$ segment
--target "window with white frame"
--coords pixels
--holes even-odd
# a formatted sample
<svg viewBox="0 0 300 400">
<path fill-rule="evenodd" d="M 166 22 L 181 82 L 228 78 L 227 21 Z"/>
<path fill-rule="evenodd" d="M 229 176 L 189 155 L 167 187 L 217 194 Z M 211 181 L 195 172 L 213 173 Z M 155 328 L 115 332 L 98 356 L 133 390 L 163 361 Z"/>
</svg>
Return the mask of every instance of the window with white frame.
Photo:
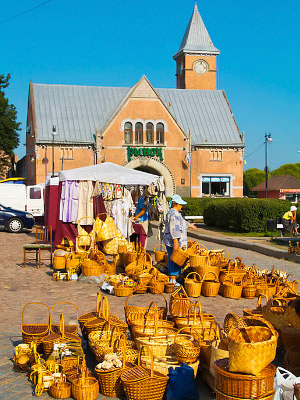
<svg viewBox="0 0 300 400">
<path fill-rule="evenodd" d="M 204 176 L 203 175 L 201 185 L 202 183 L 202 196 L 230 196 L 230 177 L 222 176 Z"/>
<path fill-rule="evenodd" d="M 164 125 L 162 123 L 158 123 L 156 126 L 156 143 L 159 144 L 164 144 Z"/>
<path fill-rule="evenodd" d="M 154 127 L 152 123 L 150 122 L 149 121 L 146 125 L 146 143 L 149 144 L 153 144 L 154 140 Z"/>
<path fill-rule="evenodd" d="M 132 134 L 132 123 L 130 122 L 126 122 L 124 128 L 124 140 L 125 144 L 132 144 L 133 135 Z"/>
<path fill-rule="evenodd" d="M 138 121 L 135 125 L 135 144 L 143 144 L 143 124 L 139 122 Z"/>
</svg>

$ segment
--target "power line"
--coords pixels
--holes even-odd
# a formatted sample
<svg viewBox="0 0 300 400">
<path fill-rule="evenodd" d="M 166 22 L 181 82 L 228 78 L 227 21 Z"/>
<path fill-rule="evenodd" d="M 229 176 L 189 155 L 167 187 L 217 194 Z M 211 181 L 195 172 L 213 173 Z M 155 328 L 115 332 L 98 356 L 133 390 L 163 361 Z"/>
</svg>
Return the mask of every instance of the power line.
<svg viewBox="0 0 300 400">
<path fill-rule="evenodd" d="M 20 16 L 30 12 L 33 10 L 38 8 L 54 0 L 48 0 L 44 2 L 29 9 L 19 13 L 7 19 L 0 21 L 0 24 L 2 24 L 9 21 L 14 19 Z"/>
<path fill-rule="evenodd" d="M 263 142 L 255 151 L 246 156 L 244 156 L 244 159 L 248 158 L 259 150 L 265 143 Z"/>
</svg>

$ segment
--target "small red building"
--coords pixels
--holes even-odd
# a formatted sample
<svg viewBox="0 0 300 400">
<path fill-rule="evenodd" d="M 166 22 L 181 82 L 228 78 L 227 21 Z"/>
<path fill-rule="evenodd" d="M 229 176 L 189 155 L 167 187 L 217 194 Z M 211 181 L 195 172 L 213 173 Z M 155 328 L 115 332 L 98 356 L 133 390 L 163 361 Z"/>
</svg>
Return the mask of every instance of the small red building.
<svg viewBox="0 0 300 400">
<path fill-rule="evenodd" d="M 281 176 L 276 176 L 268 178 L 267 198 L 272 198 L 279 199 L 288 200 L 292 202 L 298 202 L 300 199 L 300 181 L 294 177 L 290 175 L 283 175 Z M 258 193 L 258 198 L 265 198 L 265 181 L 250 189 Z"/>
</svg>

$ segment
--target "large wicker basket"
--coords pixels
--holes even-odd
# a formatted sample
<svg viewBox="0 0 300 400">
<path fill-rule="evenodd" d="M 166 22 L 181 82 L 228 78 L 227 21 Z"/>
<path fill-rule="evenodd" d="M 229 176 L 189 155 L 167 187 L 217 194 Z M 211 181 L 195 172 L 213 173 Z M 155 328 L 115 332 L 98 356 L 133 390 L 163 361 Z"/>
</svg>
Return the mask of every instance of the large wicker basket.
<svg viewBox="0 0 300 400">
<path fill-rule="evenodd" d="M 213 274 L 214 276 L 215 277 L 211 280 L 206 280 L 206 275 L 204 275 L 202 285 L 202 289 L 201 294 L 207 297 L 215 297 L 218 295 L 220 287 L 220 283 L 216 274 L 211 272 L 208 272 L 208 274 Z"/>
<path fill-rule="evenodd" d="M 170 298 L 169 309 L 169 310 L 173 317 L 185 317 L 188 315 L 188 311 L 191 303 L 189 298 L 184 288 L 182 286 L 178 288 L 171 294 Z"/>
<path fill-rule="evenodd" d="M 202 282 L 201 276 L 196 272 L 190 272 L 186 277 L 184 283 L 184 285 L 186 292 L 189 297 L 200 297 L 201 294 Z M 188 277 L 191 276 L 191 278 Z"/>
<path fill-rule="evenodd" d="M 173 251 L 170 258 L 171 258 L 171 262 L 172 261 L 179 266 L 182 267 L 185 263 L 188 257 L 188 256 L 184 250 L 180 248 L 173 250 Z"/>
<path fill-rule="evenodd" d="M 43 339 L 43 338 L 47 336 L 49 332 L 50 322 L 50 310 L 47 305 L 42 303 L 32 302 L 33 303 L 28 303 L 23 307 L 22 314 L 22 322 L 21 327 L 23 343 L 29 344 L 33 341 L 39 348 Z M 40 319 L 45 321 L 42 323 L 24 323 L 24 317 L 25 309 L 31 305 L 35 305 L 44 308 L 43 313 L 46 315 L 40 315 Z"/>
<path fill-rule="evenodd" d="M 167 252 L 167 250 L 164 244 L 159 244 L 154 247 L 155 260 L 157 262 L 164 262 L 165 255 Z M 160 246 L 164 248 L 164 250 L 155 250 Z"/>
<path fill-rule="evenodd" d="M 154 319 L 154 309 L 153 311 L 149 313 L 149 307 L 141 306 L 136 306 L 130 305 L 128 304 L 129 300 L 132 295 L 132 292 L 127 298 L 124 307 L 126 321 L 129 326 L 131 321 L 133 322 L 137 320 L 144 320 L 145 316 L 147 312 L 150 319 L 151 313 Z M 158 307 L 158 311 L 159 319 L 165 319 L 167 315 L 168 305 L 167 300 L 164 294 L 160 293 L 162 296 L 165 304 L 164 306 L 160 306 Z"/>
<path fill-rule="evenodd" d="M 218 359 L 214 364 L 215 376 L 215 385 L 216 389 L 228 395 L 240 398 L 251 399 L 255 399 L 263 397 L 273 392 L 274 378 L 276 371 L 276 367 L 272 364 L 270 364 L 258 374 L 256 376 L 247 374 L 229 372 L 229 358 Z"/>
<path fill-rule="evenodd" d="M 155 371 L 154 372 L 153 356 L 150 349 L 148 349 L 150 356 L 151 360 L 151 365 L 150 370 L 141 366 L 141 354 L 143 349 L 142 347 L 138 361 L 138 365 L 131 369 L 129 369 L 122 373 L 121 380 L 123 385 L 127 400 L 162 400 L 166 387 L 169 378 L 167 376 Z"/>
</svg>

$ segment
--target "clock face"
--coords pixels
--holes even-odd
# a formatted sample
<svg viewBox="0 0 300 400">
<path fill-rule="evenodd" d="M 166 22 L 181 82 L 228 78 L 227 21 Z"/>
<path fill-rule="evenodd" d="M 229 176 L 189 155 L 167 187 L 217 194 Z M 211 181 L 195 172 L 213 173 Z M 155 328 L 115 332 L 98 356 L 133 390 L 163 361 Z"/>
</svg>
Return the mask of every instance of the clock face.
<svg viewBox="0 0 300 400">
<path fill-rule="evenodd" d="M 203 74 L 208 71 L 208 65 L 206 61 L 202 60 L 196 60 L 194 64 L 194 68 L 195 72 L 199 74 Z"/>
</svg>

